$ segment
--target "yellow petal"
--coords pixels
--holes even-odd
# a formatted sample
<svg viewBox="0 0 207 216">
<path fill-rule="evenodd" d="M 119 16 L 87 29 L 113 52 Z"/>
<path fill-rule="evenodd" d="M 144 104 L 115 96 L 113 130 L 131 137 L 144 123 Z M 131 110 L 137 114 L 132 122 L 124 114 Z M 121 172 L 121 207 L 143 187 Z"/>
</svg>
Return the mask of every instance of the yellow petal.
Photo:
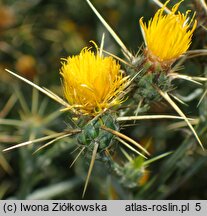
<svg viewBox="0 0 207 216">
<path fill-rule="evenodd" d="M 185 14 L 177 11 L 182 1 L 176 4 L 172 8 L 171 13 L 167 14 L 164 14 L 164 10 L 169 1 L 167 1 L 162 8 L 158 10 L 154 16 L 148 23 L 148 25 L 143 22 L 143 18 L 140 19 L 140 25 L 143 33 L 146 46 L 149 53 L 147 54 L 151 55 L 160 62 L 174 61 L 187 51 L 191 43 L 192 36 L 197 24 L 196 19 L 194 21 L 195 13 L 189 22 L 188 15 L 190 11 L 188 10 Z M 194 22 L 192 29 L 189 26 Z"/>
<path fill-rule="evenodd" d="M 79 112 L 83 114 L 90 115 L 96 115 L 102 111 L 107 109 L 122 102 L 120 96 L 128 84 L 130 80 L 125 78 L 120 71 L 120 65 L 111 57 L 105 57 L 101 56 L 97 53 L 92 52 L 91 49 L 86 47 L 81 51 L 79 55 L 69 57 L 62 62 L 62 67 L 60 73 L 63 78 L 63 83 L 64 93 L 65 97 L 71 106 Z"/>
</svg>

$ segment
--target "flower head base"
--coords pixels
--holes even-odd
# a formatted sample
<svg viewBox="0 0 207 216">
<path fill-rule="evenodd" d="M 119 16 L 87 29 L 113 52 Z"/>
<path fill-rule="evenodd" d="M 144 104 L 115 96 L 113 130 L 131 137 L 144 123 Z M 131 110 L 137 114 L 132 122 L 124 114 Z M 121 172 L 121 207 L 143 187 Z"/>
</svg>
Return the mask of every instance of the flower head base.
<svg viewBox="0 0 207 216">
<path fill-rule="evenodd" d="M 128 77 L 123 77 L 123 74 L 120 70 L 120 65 L 111 57 L 104 57 L 97 53 L 92 52 L 91 49 L 86 47 L 81 51 L 79 55 L 73 56 L 68 58 L 64 60 L 63 65 L 59 73 L 63 76 L 64 93 L 65 97 L 71 106 L 69 109 L 73 109 L 77 113 L 94 116 L 107 109 L 115 105 L 121 104 L 123 101 L 124 91 L 128 85 L 129 81 Z"/>
<path fill-rule="evenodd" d="M 174 61 L 187 51 L 191 43 L 192 35 L 196 27 L 197 23 L 194 19 L 195 13 L 189 22 L 188 15 L 190 11 L 189 10 L 184 14 L 178 11 L 177 11 L 182 1 L 176 4 L 172 8 L 171 13 L 165 15 L 164 12 L 166 5 L 171 1 L 168 0 L 162 8 L 158 10 L 152 19 L 148 22 L 148 26 L 143 23 L 143 16 L 140 20 L 141 27 L 144 37 L 146 46 L 147 46 L 146 50 L 147 56 L 151 62 L 159 62 L 163 66 L 167 65 L 171 65 Z M 193 22 L 192 30 L 189 28 Z"/>
</svg>

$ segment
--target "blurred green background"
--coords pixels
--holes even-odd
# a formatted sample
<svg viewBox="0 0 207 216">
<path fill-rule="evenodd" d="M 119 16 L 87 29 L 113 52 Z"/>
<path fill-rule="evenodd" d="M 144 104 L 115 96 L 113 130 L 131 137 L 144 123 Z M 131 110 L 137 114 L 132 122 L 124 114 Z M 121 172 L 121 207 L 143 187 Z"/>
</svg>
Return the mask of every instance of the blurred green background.
<svg viewBox="0 0 207 216">
<path fill-rule="evenodd" d="M 65 138 L 35 154 L 36 144 L 4 153 L 1 150 L 11 145 L 47 135 L 63 131 L 68 125 L 70 121 L 70 113 L 59 113 L 60 105 L 8 74 L 5 69 L 9 69 L 53 91 L 62 96 L 61 83 L 59 73 L 60 59 L 79 53 L 84 46 L 89 46 L 89 41 L 93 40 L 99 44 L 104 31 L 105 35 L 105 49 L 123 58 L 119 47 L 103 26 L 84 0 L 0 0 L 0 125 L 0 199 L 81 199 L 82 192 L 89 162 L 82 156 L 71 169 L 70 165 L 78 152 L 73 152 L 76 147 L 76 140 Z M 206 185 L 207 179 L 207 157 L 193 137 L 189 135 L 190 131 L 187 127 L 173 130 L 173 121 L 147 121 L 141 122 L 135 127 L 130 127 L 123 131 L 144 145 L 150 142 L 150 152 L 155 156 L 168 151 L 174 151 L 173 154 L 150 165 L 135 188 L 131 189 L 121 183 L 121 179 L 97 161 L 84 199 L 207 199 L 207 189 Z M 147 21 L 158 8 L 151 0 L 93 0 L 93 4 L 111 26 L 123 40 L 129 50 L 135 54 L 143 43 L 139 25 L 139 20 L 143 15 Z M 207 125 L 206 120 L 207 104 L 206 97 L 197 109 L 197 103 L 206 87 L 192 84 L 185 81 L 176 81 L 175 86 L 178 94 L 186 97 L 190 95 L 196 99 L 185 101 L 189 106 L 179 105 L 187 115 L 198 118 L 201 122 L 196 127 L 199 135 L 206 147 L 206 133 Z M 197 10 L 198 27 L 193 38 L 192 49 L 202 49 L 206 47 L 206 31 L 202 26 L 206 26 L 206 13 L 196 0 L 184 2 L 181 9 L 193 8 Z M 185 61 L 185 69 L 180 72 L 193 76 L 207 76 L 206 65 L 206 57 L 199 57 Z M 163 102 L 152 104 L 149 113 L 173 113 L 172 109 Z"/>
</svg>

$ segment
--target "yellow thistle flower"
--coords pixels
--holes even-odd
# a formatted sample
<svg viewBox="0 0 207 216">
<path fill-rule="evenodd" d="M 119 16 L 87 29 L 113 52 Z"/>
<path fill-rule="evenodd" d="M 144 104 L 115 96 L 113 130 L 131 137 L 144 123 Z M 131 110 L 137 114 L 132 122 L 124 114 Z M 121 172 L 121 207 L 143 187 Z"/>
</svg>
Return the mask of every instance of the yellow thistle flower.
<svg viewBox="0 0 207 216">
<path fill-rule="evenodd" d="M 170 65 L 178 58 L 187 51 L 191 43 L 192 36 L 197 24 L 197 20 L 194 20 L 195 12 L 193 16 L 189 22 L 188 16 L 190 9 L 184 14 L 179 11 L 177 12 L 178 9 L 183 0 L 173 6 L 171 12 L 168 14 L 164 14 L 164 9 L 165 11 L 166 5 L 171 1 L 168 0 L 161 9 L 157 11 L 153 18 L 151 18 L 147 25 L 143 23 L 143 16 L 140 20 L 140 23 L 144 38 L 146 46 L 146 54 L 148 59 L 153 62 L 158 62 L 162 65 Z M 193 22 L 192 30 L 189 28 Z"/>
<path fill-rule="evenodd" d="M 80 113 L 86 115 L 90 115 L 94 116 L 103 111 L 115 105 L 121 104 L 123 101 L 124 91 L 128 85 L 129 81 L 128 77 L 124 77 L 120 69 L 120 65 L 111 57 L 103 57 L 97 50 L 97 53 L 92 52 L 90 48 L 85 47 L 80 53 L 81 54 L 75 56 L 69 57 L 62 62 L 62 67 L 60 73 L 63 78 L 63 83 L 64 93 L 65 97 L 71 106 L 69 109 L 73 109 L 76 113 Z"/>
</svg>

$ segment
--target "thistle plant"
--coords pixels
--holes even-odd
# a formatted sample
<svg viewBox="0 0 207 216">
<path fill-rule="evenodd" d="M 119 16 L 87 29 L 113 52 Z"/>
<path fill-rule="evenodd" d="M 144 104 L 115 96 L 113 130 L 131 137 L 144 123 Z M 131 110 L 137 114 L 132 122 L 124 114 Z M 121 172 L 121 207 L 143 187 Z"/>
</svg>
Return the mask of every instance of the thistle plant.
<svg viewBox="0 0 207 216">
<path fill-rule="evenodd" d="M 78 56 L 69 57 L 62 63 L 63 65 L 60 73 L 63 78 L 64 95 L 71 107 L 68 107 L 69 111 L 71 109 L 76 113 L 81 113 L 82 115 L 97 116 L 100 112 L 104 112 L 111 107 L 121 104 L 123 100 L 123 97 L 126 93 L 126 89 L 130 82 L 126 76 L 125 78 L 120 69 L 120 65 L 111 57 L 103 57 L 101 52 L 98 53 L 98 46 L 97 48 L 97 55 L 89 49 L 91 48 L 84 48 Z"/>
<path fill-rule="evenodd" d="M 182 75 L 178 70 L 190 54 L 189 48 L 192 42 L 192 38 L 198 24 L 196 18 L 196 13 L 190 16 L 190 10 L 183 13 L 178 10 L 183 1 L 179 1 L 170 9 L 168 9 L 169 0 L 163 4 L 158 1 L 153 1 L 161 7 L 149 21 L 145 24 L 145 18 L 141 17 L 139 22 L 143 37 L 145 46 L 140 48 L 135 56 L 129 50 L 115 32 L 103 18 L 89 0 L 86 1 L 95 14 L 113 37 L 120 47 L 125 58 L 120 57 L 104 49 L 105 36 L 103 35 L 100 45 L 92 41 L 92 46 L 83 48 L 79 54 L 70 56 L 61 59 L 60 76 L 63 95 L 61 97 L 50 90 L 42 87 L 15 73 L 7 69 L 7 72 L 30 85 L 61 105 L 59 113 L 63 112 L 68 113 L 70 120 L 63 132 L 55 132 L 47 136 L 30 140 L 4 149 L 6 151 L 44 141 L 49 140 L 48 142 L 35 150 L 36 153 L 43 149 L 47 150 L 50 145 L 65 138 L 70 137 L 76 144 L 78 153 L 71 165 L 72 166 L 82 155 L 89 164 L 83 192 L 84 197 L 95 162 L 98 161 L 106 165 L 109 173 L 115 174 L 123 186 L 131 189 L 140 188 L 140 192 L 136 195 L 139 199 L 144 191 L 151 193 L 153 182 L 161 183 L 160 177 L 156 176 L 147 184 L 150 165 L 158 160 L 169 157 L 175 165 L 176 160 L 173 152 L 168 151 L 156 156 L 150 154 L 149 146 L 142 145 L 137 141 L 128 136 L 123 132 L 123 128 L 127 126 L 128 122 L 133 122 L 133 126 L 139 121 L 161 119 L 173 119 L 180 120 L 183 127 L 187 125 L 203 153 L 204 151 L 204 146 L 200 138 L 203 134 L 199 134 L 193 126 L 194 123 L 199 128 L 200 119 L 187 117 L 177 104 L 179 102 L 184 103 L 175 94 L 176 85 L 173 80 L 179 79 L 183 79 L 199 85 L 203 82 L 207 80 L 206 77 L 194 77 L 186 75 Z M 148 115 L 148 112 L 154 102 L 160 102 L 165 100 L 178 115 L 170 115 L 165 113 Z M 193 137 L 189 136 L 184 141 L 176 155 L 180 152 L 180 159 L 185 152 L 186 148 L 185 144 L 189 139 L 192 143 Z M 167 164 L 163 169 L 166 170 L 169 168 L 169 175 L 173 173 L 175 167 Z M 117 152 L 121 152 L 124 157 L 117 157 Z M 163 185 L 168 178 L 162 178 Z M 202 99 L 206 97 L 206 92 L 204 92 Z M 162 172 L 160 176 L 165 176 Z"/>
<path fill-rule="evenodd" d="M 162 8 L 157 11 L 153 18 L 147 24 L 143 22 L 143 17 L 139 20 L 146 47 L 144 51 L 145 58 L 148 63 L 150 62 L 154 68 L 159 67 L 162 71 L 169 70 L 174 62 L 182 55 L 187 51 L 190 46 L 193 34 L 197 24 L 197 22 L 194 18 L 195 16 L 195 12 L 193 16 L 189 21 L 189 15 L 190 11 L 189 10 L 184 14 L 178 11 L 180 5 L 182 1 L 174 5 L 170 12 L 166 15 L 164 11 L 167 5 L 171 1 L 167 1 Z"/>
</svg>

